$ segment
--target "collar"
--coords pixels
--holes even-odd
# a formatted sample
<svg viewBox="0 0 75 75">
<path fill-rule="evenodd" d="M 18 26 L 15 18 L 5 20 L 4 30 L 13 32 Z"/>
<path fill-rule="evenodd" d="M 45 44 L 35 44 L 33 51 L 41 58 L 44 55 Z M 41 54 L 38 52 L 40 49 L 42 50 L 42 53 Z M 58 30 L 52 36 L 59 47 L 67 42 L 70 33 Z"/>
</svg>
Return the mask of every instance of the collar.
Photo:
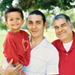
<svg viewBox="0 0 75 75">
<path fill-rule="evenodd" d="M 74 31 L 72 31 L 73 33 L 73 41 L 69 51 L 67 52 L 73 51 L 71 50 L 75 49 L 75 35 Z M 59 50 L 66 51 L 64 47 L 63 48 L 63 44 L 61 40 L 60 39 L 58 45 L 60 45 L 60 47 L 58 47 Z"/>
</svg>

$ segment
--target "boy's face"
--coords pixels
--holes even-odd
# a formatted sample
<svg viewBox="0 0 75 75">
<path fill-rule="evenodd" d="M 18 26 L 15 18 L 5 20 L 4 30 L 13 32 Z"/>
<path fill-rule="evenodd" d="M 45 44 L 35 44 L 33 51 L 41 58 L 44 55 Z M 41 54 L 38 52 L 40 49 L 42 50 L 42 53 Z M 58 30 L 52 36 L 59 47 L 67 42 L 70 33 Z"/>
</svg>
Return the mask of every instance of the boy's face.
<svg viewBox="0 0 75 75">
<path fill-rule="evenodd" d="M 23 23 L 24 23 L 24 18 L 23 20 L 20 13 L 16 11 L 17 12 L 11 12 L 7 14 L 7 21 L 4 23 L 8 26 L 9 26 L 11 32 L 16 32 L 20 31 L 20 28 Z"/>
</svg>

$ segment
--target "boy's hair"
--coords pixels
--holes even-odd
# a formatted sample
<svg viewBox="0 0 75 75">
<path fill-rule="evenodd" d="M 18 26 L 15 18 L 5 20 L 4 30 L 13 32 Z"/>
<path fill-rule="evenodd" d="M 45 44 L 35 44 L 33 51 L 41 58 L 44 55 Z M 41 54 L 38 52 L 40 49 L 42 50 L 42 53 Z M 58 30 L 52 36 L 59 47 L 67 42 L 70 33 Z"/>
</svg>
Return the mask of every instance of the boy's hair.
<svg viewBox="0 0 75 75">
<path fill-rule="evenodd" d="M 21 9 L 22 8 L 12 6 L 8 8 L 7 8 L 4 13 L 4 17 L 6 22 L 7 20 L 7 14 L 11 12 L 19 12 L 21 15 L 22 19 L 24 19 L 23 13 Z"/>
<path fill-rule="evenodd" d="M 56 15 L 53 19 L 53 24 L 54 22 L 54 21 L 60 18 L 65 18 L 67 23 L 71 23 L 69 16 L 68 16 L 64 14 L 60 14 Z"/>
<path fill-rule="evenodd" d="M 38 10 L 36 10 L 32 11 L 29 15 L 29 16 L 33 14 L 40 15 L 42 16 L 42 19 L 45 26 L 46 19 L 45 16 L 42 12 Z"/>
</svg>

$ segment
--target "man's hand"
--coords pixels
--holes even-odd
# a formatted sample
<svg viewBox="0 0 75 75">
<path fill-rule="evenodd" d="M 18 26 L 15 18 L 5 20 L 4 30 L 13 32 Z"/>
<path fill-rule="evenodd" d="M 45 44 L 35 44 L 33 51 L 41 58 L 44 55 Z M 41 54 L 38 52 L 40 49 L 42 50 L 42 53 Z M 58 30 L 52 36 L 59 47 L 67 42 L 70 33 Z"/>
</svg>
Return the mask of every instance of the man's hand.
<svg viewBox="0 0 75 75">
<path fill-rule="evenodd" d="M 3 70 L 1 65 L 0 68 L 0 74 L 2 74 Z"/>
<path fill-rule="evenodd" d="M 21 65 L 20 64 L 15 67 L 13 67 L 11 66 L 13 61 L 13 58 L 9 63 L 9 64 L 5 70 L 3 72 L 2 68 L 0 68 L 1 74 L 4 75 L 16 75 L 22 71 L 23 71 Z M 20 73 L 20 75 L 21 75 L 21 74 Z"/>
</svg>

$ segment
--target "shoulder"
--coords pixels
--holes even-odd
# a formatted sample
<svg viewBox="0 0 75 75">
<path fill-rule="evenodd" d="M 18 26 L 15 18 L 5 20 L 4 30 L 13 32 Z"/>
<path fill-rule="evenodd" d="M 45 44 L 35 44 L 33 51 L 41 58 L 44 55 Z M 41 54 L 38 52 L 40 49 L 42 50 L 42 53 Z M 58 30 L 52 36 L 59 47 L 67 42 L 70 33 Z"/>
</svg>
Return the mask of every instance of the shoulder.
<svg viewBox="0 0 75 75">
<path fill-rule="evenodd" d="M 42 48 L 43 52 L 41 53 L 43 53 L 47 61 L 51 60 L 51 58 L 59 58 L 59 54 L 58 51 L 49 41 L 45 40 L 45 44 L 43 46 L 43 50 Z"/>
<path fill-rule="evenodd" d="M 30 35 L 24 30 L 20 30 L 21 33 L 28 36 Z"/>
<path fill-rule="evenodd" d="M 58 38 L 57 40 L 55 40 L 52 42 L 50 42 L 54 45 L 56 45 L 60 43 L 61 42 Z"/>
<path fill-rule="evenodd" d="M 54 45 L 52 44 L 47 40 L 45 40 L 45 47 L 44 47 L 47 51 L 45 52 L 54 53 L 52 54 L 57 53 L 58 53 L 58 52 Z"/>
<path fill-rule="evenodd" d="M 9 32 L 6 34 L 6 38 L 4 39 L 11 39 L 12 35 L 11 37 L 11 32 Z"/>
</svg>

